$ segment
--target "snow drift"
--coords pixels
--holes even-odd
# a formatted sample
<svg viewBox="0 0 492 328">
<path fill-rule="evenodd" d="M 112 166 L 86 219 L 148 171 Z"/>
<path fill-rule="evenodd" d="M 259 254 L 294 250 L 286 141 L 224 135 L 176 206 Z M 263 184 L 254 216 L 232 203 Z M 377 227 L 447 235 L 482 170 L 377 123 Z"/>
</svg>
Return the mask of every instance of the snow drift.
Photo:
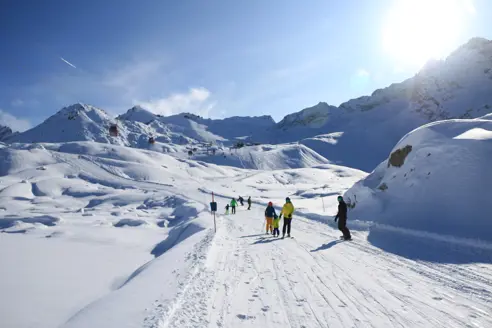
<svg viewBox="0 0 492 328">
<path fill-rule="evenodd" d="M 354 218 L 382 223 L 394 226 L 475 239 L 491 240 L 492 222 L 490 214 L 492 210 L 492 172 L 489 167 L 492 156 L 492 121 L 487 116 L 479 119 L 465 120 L 450 120 L 433 123 L 423 126 L 406 135 L 394 148 L 389 159 L 383 162 L 368 176 L 352 187 L 345 195 L 353 200 L 356 195 L 358 202 L 350 216 Z"/>
</svg>

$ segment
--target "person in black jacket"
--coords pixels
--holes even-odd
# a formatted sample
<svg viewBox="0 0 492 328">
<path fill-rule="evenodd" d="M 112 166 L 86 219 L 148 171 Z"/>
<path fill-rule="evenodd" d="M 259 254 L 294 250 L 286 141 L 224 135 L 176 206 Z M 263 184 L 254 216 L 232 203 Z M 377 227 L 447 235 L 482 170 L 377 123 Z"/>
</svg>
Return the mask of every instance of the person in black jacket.
<svg viewBox="0 0 492 328">
<path fill-rule="evenodd" d="M 248 210 L 251 210 L 252 201 L 250 196 L 247 201 L 248 205 Z"/>
<path fill-rule="evenodd" d="M 336 215 L 334 220 L 336 223 L 338 218 L 338 227 L 339 229 L 343 234 L 342 238 L 345 240 L 349 240 L 351 239 L 351 235 L 349 230 L 346 226 L 347 220 L 347 205 L 344 201 L 342 196 L 338 196 L 338 202 L 339 202 L 337 215 Z"/>
</svg>

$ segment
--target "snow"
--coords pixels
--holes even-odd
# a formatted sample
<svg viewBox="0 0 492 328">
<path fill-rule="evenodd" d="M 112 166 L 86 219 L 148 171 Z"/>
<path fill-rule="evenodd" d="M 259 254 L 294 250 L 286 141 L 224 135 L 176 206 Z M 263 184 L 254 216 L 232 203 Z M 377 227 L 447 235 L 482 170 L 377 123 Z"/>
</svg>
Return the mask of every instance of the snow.
<svg viewBox="0 0 492 328">
<path fill-rule="evenodd" d="M 387 160 L 380 164 L 371 174 L 348 191 L 346 195 L 352 198 L 357 197 L 358 203 L 352 214 L 359 219 L 400 227 L 473 239 L 491 241 L 492 221 L 487 213 L 492 213 L 492 208 L 490 204 L 492 177 L 488 164 L 492 158 L 491 142 L 492 130 L 492 121 L 483 119 L 454 120 L 431 123 L 415 130 L 404 137 L 392 151 L 411 145 L 412 149 L 401 167 L 388 166 Z M 381 191 L 383 183 L 388 189 Z"/>
<path fill-rule="evenodd" d="M 216 155 L 204 154 L 199 154 L 192 157 L 193 159 L 215 164 L 219 165 L 232 166 L 242 168 L 264 170 L 272 170 L 309 167 L 330 163 L 327 159 L 323 157 L 304 145 L 296 144 L 284 144 L 280 145 L 272 145 L 250 146 L 237 149 L 232 148 L 228 151 L 216 152 Z"/>
<path fill-rule="evenodd" d="M 336 197 L 372 179 L 372 174 L 322 161 L 314 161 L 316 154 L 303 145 L 255 146 L 251 148 L 264 168 L 247 169 L 179 158 L 152 151 L 87 141 L 34 145 L 13 144 L 2 148 L 0 188 L 0 258 L 2 265 L 0 284 L 0 326 L 12 327 L 276 327 L 419 326 L 434 327 L 491 326 L 492 245 L 486 241 L 465 243 L 460 233 L 450 237 L 438 231 L 416 230 L 408 226 L 379 222 L 373 217 L 360 217 L 359 210 L 369 201 L 358 195 L 356 207 L 348 213 L 354 241 L 341 243 L 333 218 L 336 208 Z M 485 150 L 491 120 L 462 120 L 430 125 L 410 134 L 402 142 L 411 141 L 418 152 L 420 142 L 431 147 L 438 163 L 436 145 L 445 141 L 460 151 L 474 143 L 484 144 L 469 149 Z M 270 200 L 279 211 L 286 196 L 291 197 L 296 208 L 292 229 L 293 239 L 278 240 L 264 232 L 264 208 Z M 237 215 L 224 215 L 224 207 L 231 197 L 253 197 L 252 211 L 240 205 Z M 215 233 L 213 217 L 208 209 L 212 191 L 219 206 Z M 473 166 L 484 182 L 485 167 Z M 480 164 L 479 157 L 471 156 L 467 164 Z M 488 230 L 474 217 L 479 229 Z"/>
</svg>

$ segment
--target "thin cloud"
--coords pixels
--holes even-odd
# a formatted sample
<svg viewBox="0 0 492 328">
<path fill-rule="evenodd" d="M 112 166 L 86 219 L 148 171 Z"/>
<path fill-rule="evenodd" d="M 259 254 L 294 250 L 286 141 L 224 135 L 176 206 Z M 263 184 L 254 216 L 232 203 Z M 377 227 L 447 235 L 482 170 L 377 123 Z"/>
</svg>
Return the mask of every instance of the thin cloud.
<svg viewBox="0 0 492 328">
<path fill-rule="evenodd" d="M 186 93 L 175 93 L 165 98 L 155 99 L 148 101 L 134 101 L 135 104 L 147 109 L 156 114 L 160 114 L 166 116 L 177 114 L 183 112 L 187 112 L 207 116 L 216 104 L 208 101 L 211 95 L 210 91 L 202 87 L 200 88 L 192 88 Z"/>
<path fill-rule="evenodd" d="M 0 125 L 6 126 L 11 128 L 13 131 L 17 131 L 22 132 L 27 130 L 31 128 L 31 123 L 27 120 L 18 118 L 9 113 L 5 112 L 4 111 L 0 109 Z"/>
<path fill-rule="evenodd" d="M 77 67 L 68 61 L 66 60 L 62 57 L 60 57 L 61 60 L 70 66 L 74 68 L 78 68 Z"/>
<path fill-rule="evenodd" d="M 11 106 L 14 107 L 19 107 L 24 105 L 25 104 L 23 100 L 21 99 L 15 99 L 11 102 Z"/>
</svg>

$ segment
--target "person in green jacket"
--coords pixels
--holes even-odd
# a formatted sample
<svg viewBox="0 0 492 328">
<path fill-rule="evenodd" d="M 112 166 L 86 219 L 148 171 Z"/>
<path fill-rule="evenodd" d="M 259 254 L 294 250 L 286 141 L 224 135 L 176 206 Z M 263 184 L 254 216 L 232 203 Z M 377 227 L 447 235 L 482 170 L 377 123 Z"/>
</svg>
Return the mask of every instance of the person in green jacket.
<svg viewBox="0 0 492 328">
<path fill-rule="evenodd" d="M 234 214 L 236 214 L 236 210 L 237 202 L 235 198 L 232 198 L 230 205 L 232 209 L 231 208 L 231 213 Z"/>
</svg>

